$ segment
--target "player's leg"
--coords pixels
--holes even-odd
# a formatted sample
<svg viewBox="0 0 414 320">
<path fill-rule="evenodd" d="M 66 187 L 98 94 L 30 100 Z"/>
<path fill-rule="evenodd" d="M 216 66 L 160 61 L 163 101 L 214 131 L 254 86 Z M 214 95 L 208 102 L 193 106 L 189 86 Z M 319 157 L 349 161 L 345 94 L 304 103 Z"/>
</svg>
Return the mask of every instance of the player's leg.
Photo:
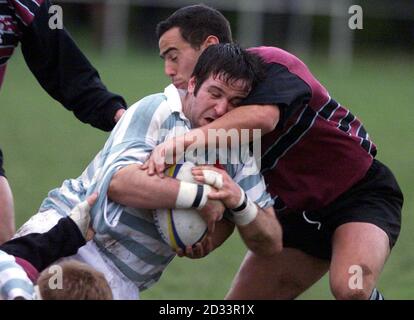
<svg viewBox="0 0 414 320">
<path fill-rule="evenodd" d="M 325 233 L 314 224 L 308 223 L 301 212 L 292 212 L 285 214 L 277 210 L 277 215 L 283 230 L 283 249 L 281 253 L 270 257 L 260 257 L 249 252 L 244 260 L 228 294 L 226 299 L 294 299 L 320 279 L 329 270 L 330 246 L 330 240 Z"/>
<path fill-rule="evenodd" d="M 330 269 L 330 282 L 332 293 L 336 299 L 369 299 L 388 256 L 390 252 L 388 235 L 385 232 L 374 224 L 355 222 L 345 224 L 338 227 L 334 234 L 332 244 L 332 257 Z"/>
<path fill-rule="evenodd" d="M 284 248 L 281 253 L 270 257 L 262 257 L 248 252 L 234 280 L 231 288 L 226 297 L 226 299 L 294 299 L 306 290 L 322 277 L 327 271 L 329 267 L 329 261 L 313 257 L 297 249 L 289 248 Z"/>
<path fill-rule="evenodd" d="M 370 299 L 379 276 L 394 244 L 399 236 L 401 221 L 401 211 L 403 200 L 403 196 L 397 182 L 389 169 L 378 161 L 374 160 L 373 164 L 364 179 L 348 191 L 347 194 L 339 199 L 333 209 L 329 223 L 332 228 L 332 256 L 330 270 L 330 282 L 333 295 L 338 299 Z"/>
<path fill-rule="evenodd" d="M 1 159 L 0 160 L 0 222 L 0 244 L 5 242 L 10 239 L 13 235 L 15 231 L 14 215 L 14 211 L 13 198 L 11 190 L 7 180 L 2 174 Z"/>
</svg>

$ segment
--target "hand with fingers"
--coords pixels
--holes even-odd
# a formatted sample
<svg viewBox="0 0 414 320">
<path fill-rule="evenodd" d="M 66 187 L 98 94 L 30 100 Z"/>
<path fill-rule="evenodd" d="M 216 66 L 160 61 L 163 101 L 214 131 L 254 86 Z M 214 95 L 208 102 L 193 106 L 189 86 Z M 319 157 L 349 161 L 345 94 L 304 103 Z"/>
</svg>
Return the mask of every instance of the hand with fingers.
<svg viewBox="0 0 414 320">
<path fill-rule="evenodd" d="M 154 148 L 149 157 L 145 162 L 142 167 L 143 170 L 147 170 L 148 176 L 157 175 L 162 178 L 164 177 L 164 171 L 169 167 L 173 165 L 183 156 L 184 150 L 184 136 L 174 137 L 176 138 L 169 139 L 158 145 Z"/>
<path fill-rule="evenodd" d="M 183 249 L 178 249 L 176 252 L 179 257 L 187 257 L 193 259 L 199 259 L 204 257 L 210 253 L 213 249 L 212 237 L 210 235 L 206 235 L 203 239 L 203 240 L 192 246 L 187 246 L 184 251 Z"/>
<path fill-rule="evenodd" d="M 78 227 L 87 242 L 94 237 L 95 233 L 90 224 L 91 220 L 90 214 L 90 210 L 95 203 L 99 195 L 95 192 L 86 198 L 86 200 L 76 205 L 72 210 L 69 215 L 69 216 L 75 223 Z"/>
<path fill-rule="evenodd" d="M 125 109 L 121 109 L 117 110 L 117 111 L 114 117 L 114 121 L 117 123 L 121 118 L 126 111 Z"/>
<path fill-rule="evenodd" d="M 215 167 L 209 166 L 197 166 L 192 169 L 192 173 L 195 180 L 199 183 L 207 184 L 215 188 L 209 193 L 208 198 L 211 200 L 218 200 L 222 201 L 225 207 L 229 209 L 237 208 L 242 195 L 242 191 L 238 184 L 234 182 L 227 172 L 221 169 Z"/>
</svg>

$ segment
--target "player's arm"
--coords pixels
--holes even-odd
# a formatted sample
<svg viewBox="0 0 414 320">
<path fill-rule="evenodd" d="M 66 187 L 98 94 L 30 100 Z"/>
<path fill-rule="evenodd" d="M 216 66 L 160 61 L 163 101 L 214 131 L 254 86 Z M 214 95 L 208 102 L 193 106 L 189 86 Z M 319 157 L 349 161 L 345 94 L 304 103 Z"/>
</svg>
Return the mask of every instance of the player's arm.
<svg viewBox="0 0 414 320">
<path fill-rule="evenodd" d="M 4 176 L 0 175 L 0 219 L 1 223 L 0 228 L 0 244 L 3 243 L 11 238 L 15 232 L 14 213 L 13 196 L 9 184 L 7 180 Z M 1 155 L 1 149 L 0 151 L 0 157 Z"/>
<path fill-rule="evenodd" d="M 272 255 L 282 250 L 282 229 L 277 219 L 274 211 L 272 207 L 264 209 L 259 207 L 256 203 L 254 203 L 237 183 L 223 170 L 216 168 L 204 167 L 200 166 L 193 169 L 193 173 L 195 180 L 201 183 L 217 183 L 217 177 L 221 175 L 220 189 L 209 193 L 209 198 L 215 200 L 221 200 L 227 208 L 231 210 L 233 214 L 233 219 L 239 231 L 242 238 L 249 249 L 259 255 Z"/>
<path fill-rule="evenodd" d="M 235 227 L 234 223 L 230 222 L 228 219 L 224 218 L 223 219 L 218 222 L 217 222 L 215 231 L 211 236 L 212 240 L 212 250 L 214 250 L 223 244 L 230 236 L 233 232 Z"/>
<path fill-rule="evenodd" d="M 208 186 L 185 182 L 169 177 L 162 179 L 156 175 L 151 176 L 141 169 L 141 165 L 137 164 L 132 164 L 121 169 L 113 175 L 108 188 L 108 197 L 113 201 L 128 207 L 148 209 L 173 208 L 195 208 L 200 209 L 201 216 L 206 220 L 210 232 L 214 232 L 215 226 L 215 222 L 221 219 L 224 211 L 224 206 L 208 199 L 208 194 L 213 189 Z"/>
<path fill-rule="evenodd" d="M 179 190 L 180 186 L 180 181 L 176 179 L 168 177 L 162 179 L 157 176 L 149 176 L 145 171 L 141 169 L 141 164 L 131 164 L 121 169 L 114 174 L 111 180 L 108 190 L 108 197 L 113 201 L 128 207 L 148 209 L 169 208 L 174 208 Z"/>
<path fill-rule="evenodd" d="M 204 140 L 210 136 L 208 134 L 209 130 L 223 130 L 227 131 L 236 129 L 241 137 L 241 130 L 249 130 L 249 136 L 250 142 L 253 138 L 253 129 L 259 129 L 262 136 L 274 130 L 279 120 L 280 113 L 279 108 L 275 105 L 247 105 L 245 106 L 237 107 L 214 121 L 202 127 L 194 129 L 184 135 L 184 146 L 187 147 L 193 143 L 196 143 L 200 141 L 206 141 L 206 144 L 214 144 L 219 142 L 217 138 L 213 140 Z"/>
<path fill-rule="evenodd" d="M 240 234 L 247 247 L 253 252 L 259 255 L 272 255 L 281 251 L 283 247 L 282 234 L 282 229 L 280 224 L 277 219 L 273 208 L 271 207 L 264 209 L 259 208 L 255 203 L 257 213 L 255 218 L 247 224 L 238 224 L 237 226 Z"/>
<path fill-rule="evenodd" d="M 10 255 L 22 259 L 36 269 L 36 271 L 40 272 L 60 258 L 70 256 L 76 254 L 79 248 L 85 245 L 87 240 L 92 240 L 93 232 L 88 234 L 90 222 L 90 209 L 94 204 L 98 194 L 93 194 L 84 201 L 75 206 L 67 217 L 62 217 L 53 228 L 43 233 L 30 233 L 23 236 L 14 238 L 0 245 L 0 251 L 6 252 Z"/>
<path fill-rule="evenodd" d="M 177 145 L 184 146 L 184 149 L 188 148 L 190 145 L 195 148 L 199 146 L 208 145 L 216 146 L 220 143 L 218 135 L 209 135 L 209 130 L 220 130 L 222 131 L 237 130 L 239 134 L 238 136 L 242 138 L 241 130 L 249 130 L 249 142 L 254 138 L 254 129 L 259 129 L 261 136 L 274 130 L 279 121 L 280 115 L 280 111 L 279 106 L 267 104 L 265 105 L 249 105 L 235 108 L 221 117 L 210 123 L 202 127 L 194 129 L 182 136 L 168 140 L 156 147 L 145 165 L 150 175 L 156 173 L 162 176 L 165 169 L 165 157 L 174 154 Z"/>
<path fill-rule="evenodd" d="M 126 108 L 126 103 L 122 97 L 108 91 L 102 82 L 98 73 L 78 47 L 65 29 L 54 29 L 49 26 L 49 20 L 51 16 L 48 11 L 51 4 L 49 0 L 44 1 L 39 7 L 33 0 L 11 0 L 11 4 L 15 6 L 16 11 L 22 17 L 20 21 L 22 33 L 21 43 L 23 55 L 30 69 L 43 88 L 55 99 L 61 103 L 66 109 L 73 111 L 76 117 L 84 122 L 106 131 L 111 130 Z"/>
<path fill-rule="evenodd" d="M 272 131 L 277 127 L 282 127 L 291 116 L 295 114 L 302 108 L 307 105 L 312 98 L 313 91 L 307 82 L 284 66 L 280 64 L 275 63 L 268 66 L 265 79 L 259 82 L 247 98 L 242 101 L 242 105 L 229 112 L 220 118 L 203 127 L 191 131 L 184 136 L 176 139 L 167 141 L 156 147 L 147 163 L 150 175 L 156 173 L 162 176 L 165 166 L 165 157 L 173 154 L 177 144 L 186 148 L 190 145 L 194 148 L 201 145 L 210 145 L 217 146 L 217 138 L 213 135 L 208 136 L 209 129 L 218 130 L 223 129 L 227 131 L 235 129 L 239 131 L 243 129 L 250 129 L 250 141 L 254 137 L 254 133 L 253 129 L 261 129 L 261 136 Z M 310 72 L 301 62 L 297 61 L 296 62 L 304 74 Z M 274 52 L 275 56 L 279 56 L 280 52 Z M 319 92 L 323 88 L 317 86 Z"/>
</svg>

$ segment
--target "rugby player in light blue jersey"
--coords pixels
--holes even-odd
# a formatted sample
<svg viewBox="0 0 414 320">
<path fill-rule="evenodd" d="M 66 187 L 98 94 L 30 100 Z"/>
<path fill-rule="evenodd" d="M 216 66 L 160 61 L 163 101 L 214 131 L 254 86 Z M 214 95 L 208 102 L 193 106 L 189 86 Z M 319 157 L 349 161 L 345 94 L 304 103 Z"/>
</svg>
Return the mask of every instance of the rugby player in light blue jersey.
<svg viewBox="0 0 414 320">
<path fill-rule="evenodd" d="M 205 184 L 201 186 L 166 177 L 151 176 L 139 168 L 156 146 L 169 138 L 183 134 L 191 129 L 213 121 L 238 105 L 260 78 L 262 67 L 262 61 L 233 44 L 219 45 L 208 47 L 201 56 L 186 91 L 181 92 L 171 84 L 164 92 L 146 97 L 130 107 L 112 132 L 104 147 L 78 179 L 66 180 L 60 188 L 52 190 L 42 204 L 38 214 L 26 223 L 18 234 L 47 231 L 88 195 L 97 191 L 100 196 L 90 212 L 96 236 L 70 258 L 85 262 L 104 273 L 111 287 L 115 299 L 138 299 L 140 292 L 158 281 L 165 268 L 176 254 L 162 239 L 155 226 L 152 209 L 163 208 L 197 208 L 209 227 L 208 237 L 197 246 L 194 254 L 202 256 L 223 243 L 233 230 L 235 223 L 248 248 L 260 255 L 272 255 L 281 250 L 281 229 L 272 208 L 273 202 L 266 190 L 264 181 L 257 168 L 253 156 L 237 164 L 222 163 L 223 170 L 215 169 L 211 170 L 222 177 L 222 183 L 216 186 L 220 191 Z M 119 172 L 130 172 L 127 183 L 117 178 Z M 222 218 L 225 207 L 232 212 L 231 219 L 234 223 Z M 194 171 L 199 180 L 203 180 L 203 168 Z M 130 197 L 136 190 L 140 191 L 138 197 Z"/>
</svg>

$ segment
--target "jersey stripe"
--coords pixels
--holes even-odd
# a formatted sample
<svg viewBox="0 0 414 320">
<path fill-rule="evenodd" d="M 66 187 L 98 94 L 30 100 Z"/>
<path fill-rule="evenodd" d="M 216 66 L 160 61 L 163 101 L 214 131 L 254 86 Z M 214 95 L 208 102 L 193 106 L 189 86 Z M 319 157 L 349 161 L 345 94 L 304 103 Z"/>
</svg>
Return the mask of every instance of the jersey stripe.
<svg viewBox="0 0 414 320">
<path fill-rule="evenodd" d="M 4 251 L 0 250 L 0 299 L 9 300 L 13 299 L 19 296 L 28 299 L 32 299 L 33 293 L 34 293 L 33 284 L 24 270 L 15 260 L 14 256 L 10 255 Z"/>
<path fill-rule="evenodd" d="M 317 114 L 307 105 L 298 117 L 295 124 L 290 127 L 286 133 L 282 135 L 263 153 L 261 165 L 262 165 L 262 173 L 264 174 L 276 167 L 278 160 L 284 156 L 306 133 L 314 124 L 317 116 L 320 116 L 325 119 L 337 123 L 337 128 L 343 132 L 350 133 L 351 129 L 352 129 L 351 124 L 356 125 L 359 123 L 358 119 L 348 110 L 342 107 L 335 101 L 331 99 L 325 106 L 321 108 Z M 361 123 L 356 134 L 361 138 L 360 143 L 363 148 L 369 153 L 374 153 L 373 143 L 369 140 L 369 136 Z M 339 113 L 343 116 L 338 117 Z"/>
<path fill-rule="evenodd" d="M 338 126 L 339 129 L 345 132 L 348 132 L 350 128 L 350 124 L 353 120 L 354 122 L 355 116 L 354 118 L 353 113 L 352 115 L 348 109 L 346 116 L 343 119 L 339 121 Z"/>
<path fill-rule="evenodd" d="M 38 9 L 43 2 L 43 0 L 9 0 L 13 7 L 15 11 L 15 14 L 25 26 L 27 26 L 31 24 L 36 14 Z"/>
<path fill-rule="evenodd" d="M 328 103 L 326 105 L 322 106 L 321 110 L 319 111 L 319 115 L 325 119 L 329 120 L 330 118 L 334 113 L 338 106 L 338 104 L 333 99 L 329 99 Z"/>
<path fill-rule="evenodd" d="M 272 169 L 276 166 L 279 159 L 291 148 L 296 144 L 313 125 L 316 119 L 317 113 L 308 106 L 306 106 L 298 118 L 295 124 L 270 147 L 265 153 L 262 158 L 262 172 L 263 174 Z"/>
</svg>

